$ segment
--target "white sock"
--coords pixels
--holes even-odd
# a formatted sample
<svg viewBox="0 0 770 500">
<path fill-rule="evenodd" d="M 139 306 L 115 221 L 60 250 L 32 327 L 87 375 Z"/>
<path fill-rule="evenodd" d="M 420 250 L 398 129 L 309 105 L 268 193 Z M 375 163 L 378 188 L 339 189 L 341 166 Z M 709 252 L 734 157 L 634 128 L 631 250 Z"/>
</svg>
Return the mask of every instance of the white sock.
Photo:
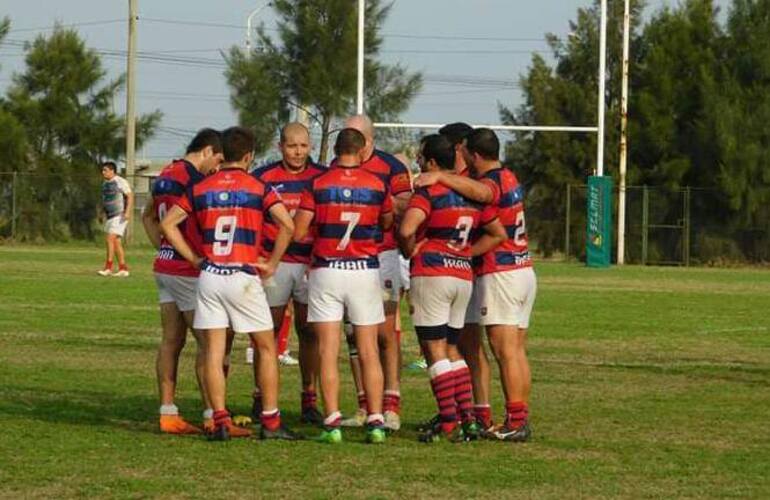
<svg viewBox="0 0 770 500">
<path fill-rule="evenodd" d="M 342 417 L 341 412 L 337 411 L 336 411 L 328 415 L 324 420 L 324 425 L 331 425 L 338 421 Z"/>
<path fill-rule="evenodd" d="M 451 366 L 453 371 L 458 370 L 458 369 L 467 367 L 467 363 L 464 360 L 460 359 L 462 360 L 458 360 L 451 362 Z"/>
<path fill-rule="evenodd" d="M 177 415 L 179 414 L 178 407 L 174 404 L 166 404 L 160 406 L 160 415 Z"/>
<path fill-rule="evenodd" d="M 202 413 L 202 418 L 205 419 L 213 419 L 213 414 L 214 412 L 212 408 L 206 408 Z"/>
<path fill-rule="evenodd" d="M 452 371 L 452 363 L 447 359 L 442 359 L 437 361 L 432 365 L 428 368 L 429 375 L 431 379 L 433 379 L 442 374 Z"/>
<path fill-rule="evenodd" d="M 383 414 L 379 413 L 368 414 L 366 421 L 367 424 L 371 424 L 373 422 L 377 422 L 382 423 L 384 420 Z"/>
</svg>

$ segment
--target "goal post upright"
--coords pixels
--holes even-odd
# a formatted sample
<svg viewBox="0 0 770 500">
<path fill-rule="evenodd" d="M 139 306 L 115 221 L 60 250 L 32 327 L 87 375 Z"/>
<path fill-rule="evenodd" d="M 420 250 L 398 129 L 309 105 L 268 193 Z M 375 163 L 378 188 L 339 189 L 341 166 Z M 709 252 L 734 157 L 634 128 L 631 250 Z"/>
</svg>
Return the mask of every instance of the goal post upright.
<svg viewBox="0 0 770 500">
<path fill-rule="evenodd" d="M 527 125 L 474 125 L 502 131 L 528 131 L 542 133 L 550 132 L 593 133 L 597 134 L 596 163 L 593 176 L 588 177 L 589 193 L 593 191 L 597 196 L 594 200 L 588 199 L 587 255 L 591 253 L 593 244 L 593 253 L 601 256 L 592 263 L 591 259 L 587 259 L 587 264 L 601 267 L 610 266 L 610 248 L 612 244 L 611 224 L 612 212 L 612 178 L 604 178 L 604 166 L 606 86 L 607 5 L 607 0 L 600 0 L 599 51 L 597 93 L 597 122 L 595 126 Z M 356 105 L 358 113 L 364 113 L 364 54 L 365 0 L 358 0 L 357 95 Z M 438 129 L 444 124 L 430 123 L 403 123 L 379 122 L 373 125 L 380 128 Z M 590 227 L 592 219 L 596 227 Z"/>
</svg>

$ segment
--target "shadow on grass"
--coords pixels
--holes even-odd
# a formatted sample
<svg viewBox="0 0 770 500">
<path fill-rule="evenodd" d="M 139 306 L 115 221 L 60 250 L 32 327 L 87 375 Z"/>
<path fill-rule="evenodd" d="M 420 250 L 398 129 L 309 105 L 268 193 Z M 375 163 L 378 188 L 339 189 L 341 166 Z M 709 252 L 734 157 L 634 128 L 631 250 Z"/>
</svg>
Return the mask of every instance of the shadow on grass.
<svg viewBox="0 0 770 500">
<path fill-rule="evenodd" d="M 110 426 L 136 432 L 151 433 L 158 433 L 157 422 L 157 399 L 155 395 L 122 396 L 117 394 L 93 391 L 50 390 L 33 387 L 11 386 L 0 386 L 0 416 L 65 424 L 91 426 Z M 318 429 L 312 425 L 299 422 L 302 415 L 297 411 L 288 411 L 281 409 L 282 417 L 290 426 L 299 428 L 306 436 L 315 434 Z M 180 398 L 175 403 L 181 408 L 200 408 L 200 400 L 193 398 Z M 250 408 L 236 406 L 230 409 L 233 415 L 250 415 Z M 199 412 L 189 415 L 191 422 L 199 422 L 201 417 Z"/>
</svg>

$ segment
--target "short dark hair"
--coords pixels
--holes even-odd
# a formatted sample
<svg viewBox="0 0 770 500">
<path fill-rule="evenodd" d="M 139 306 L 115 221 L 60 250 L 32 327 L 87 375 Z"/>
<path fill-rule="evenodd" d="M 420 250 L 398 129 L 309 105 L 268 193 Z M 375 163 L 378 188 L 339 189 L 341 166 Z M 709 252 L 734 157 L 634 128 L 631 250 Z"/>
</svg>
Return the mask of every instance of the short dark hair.
<svg viewBox="0 0 770 500">
<path fill-rule="evenodd" d="M 211 146 L 214 153 L 221 153 L 223 149 L 222 144 L 222 133 L 212 128 L 204 128 L 199 130 L 187 147 L 186 154 L 199 152 L 209 146 Z"/>
<path fill-rule="evenodd" d="M 421 153 L 425 161 L 434 160 L 442 170 L 452 170 L 454 167 L 456 153 L 453 144 L 446 136 L 438 134 L 432 134 L 427 136 L 421 141 L 422 147 Z"/>
<path fill-rule="evenodd" d="M 488 128 L 477 128 L 468 136 L 467 147 L 470 152 L 478 154 L 486 160 L 499 160 L 500 146 L 499 140 L 494 131 Z"/>
<path fill-rule="evenodd" d="M 101 168 L 105 168 L 105 167 L 113 171 L 113 172 L 117 172 L 117 166 L 115 162 L 111 161 L 106 161 L 101 164 Z"/>
<path fill-rule="evenodd" d="M 438 131 L 439 134 L 448 138 L 453 145 L 461 144 L 469 135 L 475 129 L 465 122 L 455 122 L 443 126 Z"/>
<path fill-rule="evenodd" d="M 345 154 L 357 154 L 365 147 L 366 141 L 364 135 L 358 130 L 351 128 L 344 128 L 338 133 L 334 147 L 334 151 L 337 156 Z"/>
<path fill-rule="evenodd" d="M 255 137 L 253 132 L 248 128 L 237 126 L 225 129 L 222 133 L 222 142 L 224 157 L 224 161 L 229 162 L 234 162 L 242 160 L 245 155 L 254 151 L 255 147 Z"/>
</svg>

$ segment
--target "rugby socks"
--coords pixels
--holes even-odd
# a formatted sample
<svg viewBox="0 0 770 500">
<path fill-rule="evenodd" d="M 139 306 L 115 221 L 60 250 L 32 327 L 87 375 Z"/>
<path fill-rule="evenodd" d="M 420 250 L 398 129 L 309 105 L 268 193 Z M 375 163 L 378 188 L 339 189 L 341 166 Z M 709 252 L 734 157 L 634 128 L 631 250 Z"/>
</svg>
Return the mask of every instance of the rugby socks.
<svg viewBox="0 0 770 500">
<path fill-rule="evenodd" d="M 472 385 L 471 376 L 469 368 L 464 360 L 458 360 L 451 363 L 454 376 L 454 396 L 457 407 L 457 411 L 462 422 L 467 423 L 471 422 L 475 419 L 472 398 Z"/>
<path fill-rule="evenodd" d="M 492 412 L 490 404 L 475 404 L 473 410 L 474 414 L 477 421 L 486 429 L 487 429 L 493 425 L 492 416 Z"/>
<path fill-rule="evenodd" d="M 113 261 L 111 260 L 106 260 L 105 262 L 104 269 L 107 270 L 112 270 L 113 266 Z"/>
<path fill-rule="evenodd" d="M 379 413 L 372 413 L 367 416 L 366 423 L 367 427 L 382 427 L 384 424 L 384 419 L 383 414 Z"/>
<path fill-rule="evenodd" d="M 261 425 L 266 429 L 270 431 L 274 431 L 278 429 L 281 425 L 281 419 L 280 412 L 277 408 L 269 411 L 263 411 L 260 417 Z"/>
<path fill-rule="evenodd" d="M 127 265 L 124 263 L 120 264 L 119 265 L 119 271 L 124 270 L 126 270 L 127 272 L 128 268 Z M 111 269 L 112 265 L 110 262 L 110 267 Z"/>
<path fill-rule="evenodd" d="M 340 411 L 336 411 L 328 415 L 324 420 L 324 426 L 328 429 L 340 428 L 341 423 L 342 419 L 342 415 Z"/>
<path fill-rule="evenodd" d="M 228 427 L 228 428 L 232 426 L 232 422 L 230 414 L 226 409 L 218 410 L 214 411 L 213 416 L 215 427 L 218 428 L 224 426 Z"/>
<path fill-rule="evenodd" d="M 178 407 L 174 404 L 165 404 L 160 406 L 160 410 L 159 411 L 160 415 L 165 416 L 174 416 L 179 414 Z"/>
<path fill-rule="evenodd" d="M 516 429 L 522 427 L 527 422 L 528 416 L 528 404 L 522 401 L 506 402 L 506 422 L 508 427 Z"/>
<path fill-rule="evenodd" d="M 317 393 L 313 390 L 307 391 L 302 391 L 301 396 L 301 407 L 302 411 L 312 409 L 317 407 Z"/>
<path fill-rule="evenodd" d="M 279 356 L 285 354 L 288 348 L 288 344 L 291 322 L 291 313 L 287 307 L 283 318 L 276 334 L 276 351 Z"/>
<path fill-rule="evenodd" d="M 400 392 L 396 390 L 385 390 L 383 400 L 383 411 L 390 411 L 396 413 L 400 413 Z"/>
<path fill-rule="evenodd" d="M 366 395 L 364 391 L 361 391 L 357 393 L 358 406 L 359 410 L 363 410 L 364 412 L 368 412 L 368 407 Z"/>
<path fill-rule="evenodd" d="M 449 433 L 454 429 L 457 424 L 457 411 L 455 402 L 454 375 L 451 362 L 447 359 L 442 359 L 430 366 L 428 370 L 431 380 L 431 387 L 438 406 L 441 423 L 441 428 L 444 433 Z"/>
</svg>

